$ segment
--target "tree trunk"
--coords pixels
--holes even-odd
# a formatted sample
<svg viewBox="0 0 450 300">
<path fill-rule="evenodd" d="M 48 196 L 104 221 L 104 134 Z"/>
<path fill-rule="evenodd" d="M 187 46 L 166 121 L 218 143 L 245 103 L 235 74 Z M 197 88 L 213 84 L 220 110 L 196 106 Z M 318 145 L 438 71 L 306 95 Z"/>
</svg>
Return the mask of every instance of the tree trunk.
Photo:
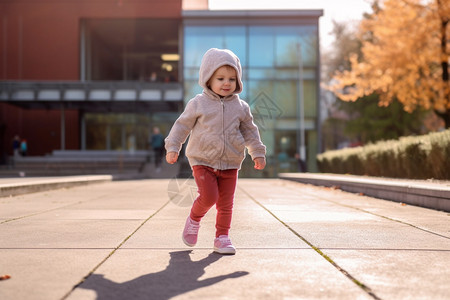
<svg viewBox="0 0 450 300">
<path fill-rule="evenodd" d="M 440 0 L 437 0 L 438 8 L 438 12 L 441 19 L 441 59 L 442 75 L 442 79 L 444 83 L 444 96 L 448 103 L 450 100 L 450 89 L 449 68 L 449 63 L 448 65 L 449 58 L 449 54 L 447 51 L 447 26 L 450 20 L 449 16 L 445 12 L 443 5 Z M 450 128 L 450 111 L 442 112 L 437 114 L 444 120 L 446 128 Z"/>
<path fill-rule="evenodd" d="M 445 123 L 445 127 L 446 129 L 450 128 L 450 112 L 448 109 L 446 112 L 442 112 L 436 111 L 434 112 L 441 118 L 442 118 Z"/>
</svg>

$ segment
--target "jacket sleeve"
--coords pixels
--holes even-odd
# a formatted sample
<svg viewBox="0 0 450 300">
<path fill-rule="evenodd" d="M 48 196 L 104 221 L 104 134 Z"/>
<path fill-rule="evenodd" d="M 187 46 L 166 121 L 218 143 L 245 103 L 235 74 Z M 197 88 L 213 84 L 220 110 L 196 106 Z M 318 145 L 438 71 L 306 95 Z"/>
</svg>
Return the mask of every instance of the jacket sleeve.
<svg viewBox="0 0 450 300">
<path fill-rule="evenodd" d="M 243 136 L 245 141 L 245 145 L 247 148 L 249 153 L 253 160 L 259 157 L 265 157 L 266 151 L 266 147 L 262 142 L 260 136 L 258 128 L 253 121 L 253 117 L 250 110 L 250 108 L 246 103 L 245 108 L 245 116 L 244 120 L 240 123 L 240 130 Z"/>
<path fill-rule="evenodd" d="M 198 117 L 196 113 L 195 104 L 194 99 L 189 101 L 185 109 L 175 122 L 165 140 L 165 147 L 167 152 L 175 152 L 179 153 L 183 144 L 184 144 L 192 129 Z"/>
</svg>

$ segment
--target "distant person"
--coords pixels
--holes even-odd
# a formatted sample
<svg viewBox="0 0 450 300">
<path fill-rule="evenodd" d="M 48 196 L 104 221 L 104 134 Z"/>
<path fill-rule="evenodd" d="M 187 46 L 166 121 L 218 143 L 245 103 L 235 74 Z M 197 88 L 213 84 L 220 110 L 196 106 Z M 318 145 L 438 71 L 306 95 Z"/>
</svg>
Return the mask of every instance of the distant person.
<svg viewBox="0 0 450 300">
<path fill-rule="evenodd" d="M 20 144 L 20 152 L 22 156 L 27 156 L 27 149 L 28 151 L 27 141 L 24 139 L 23 139 Z"/>
<path fill-rule="evenodd" d="M 154 156 L 155 160 L 154 159 L 156 171 L 159 172 L 161 171 L 161 167 L 162 159 L 164 155 L 164 138 L 160 131 L 159 127 L 154 127 L 153 130 L 153 134 L 151 138 L 151 147 L 154 152 Z"/>
<path fill-rule="evenodd" d="M 13 155 L 14 157 L 18 157 L 20 154 L 20 147 L 21 143 L 20 138 L 18 135 L 15 135 L 12 145 L 13 149 Z"/>
<path fill-rule="evenodd" d="M 298 168 L 299 172 L 307 172 L 307 167 L 305 161 L 301 159 L 300 154 L 296 153 L 295 156 L 296 159 L 298 163 Z"/>
<path fill-rule="evenodd" d="M 166 140 L 166 159 L 168 163 L 173 164 L 178 160 L 180 149 L 190 135 L 186 152 L 198 189 L 199 195 L 194 202 L 186 221 L 182 236 L 183 242 L 188 246 L 193 247 L 196 243 L 201 220 L 210 209 L 215 205 L 217 210 L 215 239 L 214 240 L 214 251 L 221 254 L 235 254 L 236 250 L 229 237 L 236 184 L 238 176 L 238 172 L 245 157 L 245 147 L 254 161 L 254 168 L 260 170 L 264 169 L 266 163 L 265 158 L 266 148 L 261 141 L 257 126 L 254 124 L 249 105 L 244 100 L 240 99 L 239 94 L 243 90 L 241 65 L 238 57 L 231 50 L 213 48 L 207 51 L 204 55 L 200 66 L 199 83 L 203 90 L 202 94 L 196 96 L 188 102 L 184 111 L 175 122 Z"/>
<path fill-rule="evenodd" d="M 157 77 L 157 73 L 153 71 L 150 76 L 149 81 L 152 82 L 157 82 L 158 78 Z"/>
</svg>

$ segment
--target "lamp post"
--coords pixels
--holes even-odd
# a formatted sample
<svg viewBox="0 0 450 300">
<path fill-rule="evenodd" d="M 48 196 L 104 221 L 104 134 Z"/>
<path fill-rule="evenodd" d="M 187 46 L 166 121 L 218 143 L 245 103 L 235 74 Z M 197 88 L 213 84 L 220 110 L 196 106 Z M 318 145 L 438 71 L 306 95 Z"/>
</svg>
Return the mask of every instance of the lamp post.
<svg viewBox="0 0 450 300">
<path fill-rule="evenodd" d="M 305 132 L 304 111 L 303 78 L 303 66 L 301 50 L 301 44 L 297 43 L 298 60 L 299 76 L 299 82 L 297 87 L 298 89 L 298 110 L 299 130 L 297 134 L 297 142 L 302 168 L 305 163 L 306 165 L 306 159 L 305 136 Z"/>
<path fill-rule="evenodd" d="M 60 127 L 60 131 L 61 136 L 60 137 L 60 146 L 61 150 L 65 150 L 65 137 L 66 133 L 65 126 L 65 109 L 63 101 L 61 104 L 61 109 L 60 116 L 61 114 Z"/>
</svg>

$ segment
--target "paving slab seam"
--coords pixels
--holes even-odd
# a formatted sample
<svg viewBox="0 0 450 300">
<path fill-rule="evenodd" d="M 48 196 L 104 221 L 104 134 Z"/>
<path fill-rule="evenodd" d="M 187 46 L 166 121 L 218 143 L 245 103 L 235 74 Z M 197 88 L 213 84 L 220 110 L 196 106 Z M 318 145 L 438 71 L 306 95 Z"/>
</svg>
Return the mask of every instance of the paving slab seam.
<svg viewBox="0 0 450 300">
<path fill-rule="evenodd" d="M 127 242 L 134 234 L 152 218 L 162 210 L 170 203 L 171 203 L 171 200 L 169 200 L 161 206 L 157 211 L 152 214 L 146 219 L 130 234 L 116 247 L 99 263 L 85 276 L 65 295 L 60 299 L 62 300 L 67 299 L 74 290 L 86 280 L 94 273 L 95 273 L 97 269 L 105 263 L 117 250 L 121 248 L 123 244 Z"/>
<path fill-rule="evenodd" d="M 318 249 L 325 250 L 339 250 L 360 251 L 389 251 L 410 252 L 450 252 L 450 250 L 446 249 L 427 249 L 411 248 L 407 249 L 403 248 L 402 249 L 396 248 L 356 248 L 330 247 L 321 247 Z"/>
<path fill-rule="evenodd" d="M 279 218 L 272 212 L 268 209 L 261 203 L 257 200 L 249 193 L 244 189 L 242 187 L 238 187 L 241 191 L 247 195 L 253 201 L 267 212 L 283 225 L 290 231 L 308 245 L 317 253 L 321 256 L 340 272 L 358 286 L 371 297 L 376 300 L 381 300 L 381 298 L 376 295 L 372 290 L 372 289 L 351 275 L 351 274 L 341 267 L 322 251 L 301 235 L 291 227 Z"/>
<path fill-rule="evenodd" d="M 429 249 L 411 248 L 407 249 L 401 248 L 354 248 L 332 247 L 320 247 L 317 249 L 324 250 L 339 250 L 362 251 L 389 251 L 412 252 L 450 252 L 450 250 L 446 249 Z M 92 247 L 88 248 L 84 247 L 80 248 L 68 247 L 29 247 L 25 248 L 13 247 L 0 247 L 0 250 L 113 250 L 117 248 L 109 247 Z M 242 251 L 248 250 L 252 251 L 259 250 L 280 250 L 278 251 L 287 250 L 314 250 L 309 247 L 305 247 L 273 248 L 257 247 L 238 247 L 239 251 L 244 250 Z M 158 248 L 156 247 L 141 247 L 137 248 L 135 247 L 132 248 L 128 247 L 120 249 L 123 251 L 132 250 L 132 251 L 141 250 L 145 251 L 152 250 L 158 251 L 163 250 L 174 250 L 178 251 L 185 250 L 191 250 L 191 248 L 183 247 Z M 211 247 L 196 247 L 195 250 L 211 250 Z"/>
<path fill-rule="evenodd" d="M 109 247 L 88 247 L 90 248 L 84 247 L 77 248 L 71 247 L 29 247 L 25 248 L 13 247 L 0 247 L 0 250 L 111 250 L 115 248 Z"/>
<path fill-rule="evenodd" d="M 81 204 L 86 202 L 95 201 L 101 199 L 103 199 L 110 196 L 108 193 L 107 195 L 103 195 L 96 198 L 92 198 L 85 200 L 78 201 L 76 202 L 46 210 L 41 211 L 26 215 L 13 218 L 4 220 L 5 221 L 0 221 L 0 225 L 10 222 L 20 220 L 42 214 L 61 209 L 64 209 L 73 206 Z M 127 193 L 130 191 L 128 190 L 124 192 L 122 193 Z M 52 192 L 47 190 L 48 191 L 41 191 L 44 192 Z M 24 196 L 22 195 L 16 195 L 19 196 Z"/>
<path fill-rule="evenodd" d="M 80 201 L 66 205 L 38 212 L 22 216 L 9 219 L 5 220 L 0 222 L 0 225 L 3 224 L 10 222 L 15 221 L 42 214 L 56 210 L 66 208 L 75 205 L 80 204 L 84 202 L 88 201 L 88 200 L 85 201 Z M 90 199 L 89 201 L 91 200 L 93 199 Z"/>
<path fill-rule="evenodd" d="M 405 225 L 409 226 L 422 231 L 450 240 L 450 237 L 429 230 L 401 220 L 396 219 L 382 215 L 353 206 L 344 204 L 330 200 L 325 198 L 319 197 L 321 200 L 332 203 L 339 206 L 353 209 L 362 212 L 378 217 L 391 221 Z"/>
<path fill-rule="evenodd" d="M 184 247 L 156 248 L 158 247 L 138 247 L 140 248 L 132 247 L 128 247 L 126 248 L 122 248 L 121 251 L 132 250 L 134 251 L 139 250 L 154 250 L 158 251 L 163 250 L 167 250 L 171 251 L 176 250 L 193 250 L 192 248 Z M 273 248 L 259 247 L 260 248 L 254 247 L 238 247 L 238 250 L 272 250 L 313 250 L 309 247 L 290 247 L 282 248 L 276 247 L 278 248 L 271 247 Z M 207 251 L 211 251 L 211 247 L 201 247 L 195 246 L 195 250 Z M 110 248 L 97 248 L 100 249 L 112 249 Z M 70 248 L 73 249 L 79 249 L 77 248 Z M 29 248 L 32 249 L 37 249 L 35 248 Z M 0 248 L 1 249 L 6 249 L 4 248 Z M 20 249 L 24 249 L 22 248 L 17 248 Z M 59 248 L 54 248 L 57 249 L 61 249 Z M 14 249 L 16 248 L 12 248 L 10 249 Z M 352 250 L 354 249 L 349 249 Z"/>
</svg>

